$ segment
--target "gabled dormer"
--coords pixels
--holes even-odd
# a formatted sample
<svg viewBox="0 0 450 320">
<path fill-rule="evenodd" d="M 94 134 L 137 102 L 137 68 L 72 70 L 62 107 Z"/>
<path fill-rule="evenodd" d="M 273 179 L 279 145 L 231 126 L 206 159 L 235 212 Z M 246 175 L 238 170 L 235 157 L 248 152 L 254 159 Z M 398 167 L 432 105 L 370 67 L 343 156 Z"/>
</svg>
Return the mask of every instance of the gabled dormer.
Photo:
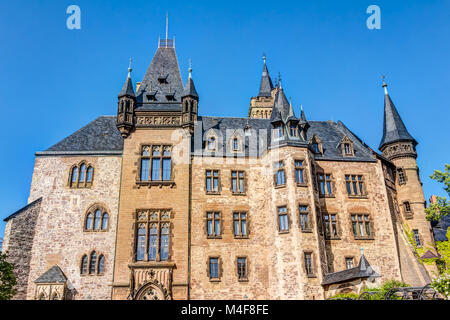
<svg viewBox="0 0 450 320">
<path fill-rule="evenodd" d="M 345 135 L 340 142 L 337 147 L 337 148 L 341 148 L 342 156 L 345 157 L 353 157 L 355 156 L 354 149 L 354 144 L 352 140 L 347 136 Z"/>
<path fill-rule="evenodd" d="M 322 154 L 323 156 L 323 145 L 322 141 L 317 135 L 313 135 L 309 142 L 310 147 L 315 154 Z"/>
</svg>

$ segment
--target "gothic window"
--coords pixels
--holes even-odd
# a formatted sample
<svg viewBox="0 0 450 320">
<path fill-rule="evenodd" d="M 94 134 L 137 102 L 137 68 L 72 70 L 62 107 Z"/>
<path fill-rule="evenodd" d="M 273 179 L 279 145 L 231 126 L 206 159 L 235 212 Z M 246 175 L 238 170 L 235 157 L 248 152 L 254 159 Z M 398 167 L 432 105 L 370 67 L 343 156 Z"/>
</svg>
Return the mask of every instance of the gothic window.
<svg viewBox="0 0 450 320">
<path fill-rule="evenodd" d="M 352 269 L 354 266 L 354 258 L 352 257 L 346 257 L 345 260 L 346 265 L 346 269 Z"/>
<path fill-rule="evenodd" d="M 247 227 L 248 229 L 247 217 L 247 213 L 245 212 L 234 212 L 233 215 L 233 229 L 235 238 L 245 238 L 248 236 L 248 232 Z"/>
<path fill-rule="evenodd" d="M 107 231 L 109 226 L 109 215 L 105 209 L 99 205 L 94 205 L 89 208 L 86 215 L 84 226 L 84 231 L 92 232 L 94 231 L 98 232 L 99 231 Z"/>
<path fill-rule="evenodd" d="M 302 160 L 296 160 L 294 161 L 295 169 L 295 177 L 297 185 L 303 185 L 306 183 L 305 174 L 306 172 L 304 168 L 304 161 Z"/>
<path fill-rule="evenodd" d="M 97 272 L 99 274 L 103 274 L 104 272 L 105 262 L 105 258 L 103 254 L 102 253 L 99 257 L 98 267 Z"/>
<path fill-rule="evenodd" d="M 299 221 L 301 230 L 304 232 L 307 231 L 305 232 L 311 231 L 311 228 L 309 218 L 309 213 L 308 206 L 306 205 L 299 205 Z"/>
<path fill-rule="evenodd" d="M 325 197 L 332 197 L 333 195 L 333 186 L 332 175 L 330 174 L 319 174 L 319 190 L 320 196 Z"/>
<path fill-rule="evenodd" d="M 362 175 L 345 175 L 346 186 L 347 192 L 349 196 L 363 196 L 366 194 L 365 189 L 364 183 L 364 179 Z"/>
<path fill-rule="evenodd" d="M 307 276 L 312 276 L 314 275 L 314 271 L 312 257 L 312 253 L 310 252 L 305 252 L 304 255 L 304 262 L 305 272 Z"/>
<path fill-rule="evenodd" d="M 248 279 L 247 272 L 247 258 L 245 257 L 238 257 L 237 260 L 237 268 L 238 280 L 241 281 L 245 281 Z"/>
<path fill-rule="evenodd" d="M 221 235 L 221 213 L 219 212 L 207 212 L 206 215 L 207 220 L 206 218 L 207 226 L 206 224 L 207 234 L 208 238 L 219 238 Z"/>
<path fill-rule="evenodd" d="M 95 251 L 93 251 L 90 256 L 89 269 L 89 274 L 94 274 L 96 270 L 97 255 Z"/>
<path fill-rule="evenodd" d="M 218 280 L 220 279 L 219 266 L 219 257 L 210 257 L 209 260 L 209 264 L 208 271 L 210 280 Z"/>
<path fill-rule="evenodd" d="M 219 170 L 206 170 L 206 192 L 209 193 L 219 193 Z"/>
<path fill-rule="evenodd" d="M 324 213 L 324 217 L 323 215 L 325 227 L 325 232 L 326 238 L 332 239 L 333 238 L 337 238 L 338 236 L 337 223 L 337 216 L 336 214 L 332 214 Z"/>
<path fill-rule="evenodd" d="M 413 230 L 414 239 L 417 247 L 421 247 L 422 246 L 420 237 L 419 230 L 415 229 L 416 230 Z"/>
<path fill-rule="evenodd" d="M 80 273 L 83 274 L 87 274 L 88 268 L 88 257 L 87 255 L 83 255 L 81 262 L 81 268 Z"/>
<path fill-rule="evenodd" d="M 373 238 L 371 224 L 369 215 L 367 214 L 352 214 L 351 217 L 352 226 L 353 234 L 355 238 Z"/>
<path fill-rule="evenodd" d="M 234 194 L 245 194 L 245 175 L 244 171 L 233 171 L 231 172 L 232 192 Z"/>
<path fill-rule="evenodd" d="M 275 171 L 276 169 L 275 178 L 275 184 L 277 187 L 284 186 L 285 186 L 286 183 L 285 178 L 284 162 L 282 161 L 280 161 L 275 163 Z"/>
<path fill-rule="evenodd" d="M 139 210 L 137 213 L 137 225 L 135 247 L 136 245 L 136 261 L 165 261 L 170 260 L 170 254 L 169 249 L 170 241 L 170 210 Z"/>
<path fill-rule="evenodd" d="M 406 183 L 406 176 L 403 168 L 398 168 L 397 171 L 398 177 L 398 181 L 399 185 L 402 185 Z"/>
<path fill-rule="evenodd" d="M 149 181 L 156 182 L 172 181 L 172 160 L 171 155 L 172 151 L 172 147 L 167 145 L 154 145 L 152 146 L 143 146 L 141 150 L 140 167 L 140 182 L 147 182 Z"/>
<path fill-rule="evenodd" d="M 354 156 L 354 146 L 352 141 L 346 136 L 344 136 L 342 140 L 340 142 L 341 149 L 342 151 L 342 155 L 345 157 L 349 157 Z"/>
<path fill-rule="evenodd" d="M 70 169 L 69 186 L 72 188 L 87 188 L 92 186 L 93 177 L 94 171 L 92 166 L 87 164 L 83 161 L 78 164 L 79 165 L 75 165 Z"/>
<path fill-rule="evenodd" d="M 279 232 L 281 233 L 285 233 L 289 232 L 289 225 L 288 212 L 286 207 L 284 206 L 282 207 L 278 207 L 278 216 Z"/>
</svg>

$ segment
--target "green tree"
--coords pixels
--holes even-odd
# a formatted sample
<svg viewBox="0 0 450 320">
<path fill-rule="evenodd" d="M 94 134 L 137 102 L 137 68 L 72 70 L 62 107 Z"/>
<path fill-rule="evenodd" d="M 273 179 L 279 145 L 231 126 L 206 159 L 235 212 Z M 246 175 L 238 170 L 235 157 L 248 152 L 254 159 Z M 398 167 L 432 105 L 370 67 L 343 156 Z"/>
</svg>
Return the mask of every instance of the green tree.
<svg viewBox="0 0 450 320">
<path fill-rule="evenodd" d="M 12 298 L 16 292 L 15 286 L 17 282 L 16 278 L 13 272 L 13 265 L 7 261 L 7 255 L 0 253 L 0 300 L 8 300 Z"/>
<path fill-rule="evenodd" d="M 450 203 L 446 197 L 437 197 L 437 202 L 429 206 L 425 211 L 427 215 L 427 220 L 432 220 L 439 221 L 443 217 L 450 213 Z M 444 184 L 444 189 L 447 193 L 448 196 L 450 196 L 450 164 L 446 164 L 444 172 L 437 170 L 429 177 L 432 179 Z"/>
</svg>

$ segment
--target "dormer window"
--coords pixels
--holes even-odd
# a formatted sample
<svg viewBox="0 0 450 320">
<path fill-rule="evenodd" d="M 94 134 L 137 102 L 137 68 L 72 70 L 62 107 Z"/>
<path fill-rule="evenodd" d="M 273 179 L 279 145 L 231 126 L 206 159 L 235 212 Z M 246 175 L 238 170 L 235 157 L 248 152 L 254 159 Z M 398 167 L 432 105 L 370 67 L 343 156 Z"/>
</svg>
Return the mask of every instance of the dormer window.
<svg viewBox="0 0 450 320">
<path fill-rule="evenodd" d="M 283 136 L 283 129 L 281 125 L 277 125 L 279 126 L 275 126 L 273 130 L 273 136 L 275 140 L 281 139 Z"/>
<path fill-rule="evenodd" d="M 309 142 L 310 145 L 314 153 L 319 154 L 323 154 L 323 147 L 322 142 L 318 136 L 314 135 Z"/>
<path fill-rule="evenodd" d="M 158 79 L 159 84 L 168 84 L 167 77 L 169 76 L 164 77 L 162 76 L 161 75 Z"/>
<path fill-rule="evenodd" d="M 240 136 L 236 135 L 234 135 L 231 139 L 230 143 L 231 145 L 231 150 L 234 152 L 238 152 L 242 151 L 242 142 Z"/>
<path fill-rule="evenodd" d="M 297 137 L 297 133 L 298 131 L 297 126 L 293 125 L 291 125 L 290 128 L 290 136 L 293 137 Z"/>
<path fill-rule="evenodd" d="M 209 137 L 207 141 L 207 149 L 211 151 L 217 150 L 216 149 L 216 138 L 214 137 Z"/>
<path fill-rule="evenodd" d="M 316 153 L 320 153 L 319 146 L 319 144 L 315 142 L 315 143 L 312 144 L 313 151 Z"/>
<path fill-rule="evenodd" d="M 173 94 L 167 94 L 166 97 L 167 101 L 176 101 L 174 92 Z"/>
<path fill-rule="evenodd" d="M 347 157 L 353 157 L 354 155 L 354 149 L 353 142 L 346 136 L 345 135 L 338 146 L 340 145 L 342 153 L 342 156 Z"/>
<path fill-rule="evenodd" d="M 158 100 L 156 98 L 156 93 L 154 94 L 147 94 L 146 96 L 148 101 L 154 101 Z"/>
<path fill-rule="evenodd" d="M 345 143 L 344 146 L 344 152 L 346 155 L 350 155 L 351 153 L 350 149 L 350 145 L 349 143 Z"/>
<path fill-rule="evenodd" d="M 233 141 L 233 151 L 239 151 L 239 142 L 237 138 L 234 138 Z"/>
</svg>

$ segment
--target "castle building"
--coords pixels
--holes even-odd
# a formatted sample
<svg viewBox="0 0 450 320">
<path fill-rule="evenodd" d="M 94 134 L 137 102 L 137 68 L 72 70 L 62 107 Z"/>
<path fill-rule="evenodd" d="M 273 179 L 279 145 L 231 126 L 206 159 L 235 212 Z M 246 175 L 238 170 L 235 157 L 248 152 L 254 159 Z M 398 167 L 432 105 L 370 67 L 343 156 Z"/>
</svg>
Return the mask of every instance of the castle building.
<svg viewBox="0 0 450 320">
<path fill-rule="evenodd" d="M 131 65 L 124 85 L 118 96 L 117 115 L 100 117 L 45 151 L 37 151 L 28 205 L 7 217 L 3 248 L 14 264 L 18 280 L 18 299 L 325 299 L 337 293 L 357 292 L 388 279 L 401 280 L 416 286 L 428 284 L 435 266 L 425 266 L 420 263 L 408 234 L 412 234 L 416 246 L 434 245 L 430 224 L 425 219 L 425 202 L 416 161 L 416 141 L 407 130 L 384 84 L 385 92 L 383 135 L 378 153 L 369 147 L 341 122 L 308 120 L 303 107 L 298 117 L 287 98 L 280 79 L 274 87 L 265 59 L 259 93 L 251 99 L 247 118 L 231 118 L 204 116 L 208 106 L 202 106 L 190 69 L 187 82 L 183 85 L 173 39 L 162 39 L 144 77 L 135 91 L 131 75 Z"/>
</svg>

